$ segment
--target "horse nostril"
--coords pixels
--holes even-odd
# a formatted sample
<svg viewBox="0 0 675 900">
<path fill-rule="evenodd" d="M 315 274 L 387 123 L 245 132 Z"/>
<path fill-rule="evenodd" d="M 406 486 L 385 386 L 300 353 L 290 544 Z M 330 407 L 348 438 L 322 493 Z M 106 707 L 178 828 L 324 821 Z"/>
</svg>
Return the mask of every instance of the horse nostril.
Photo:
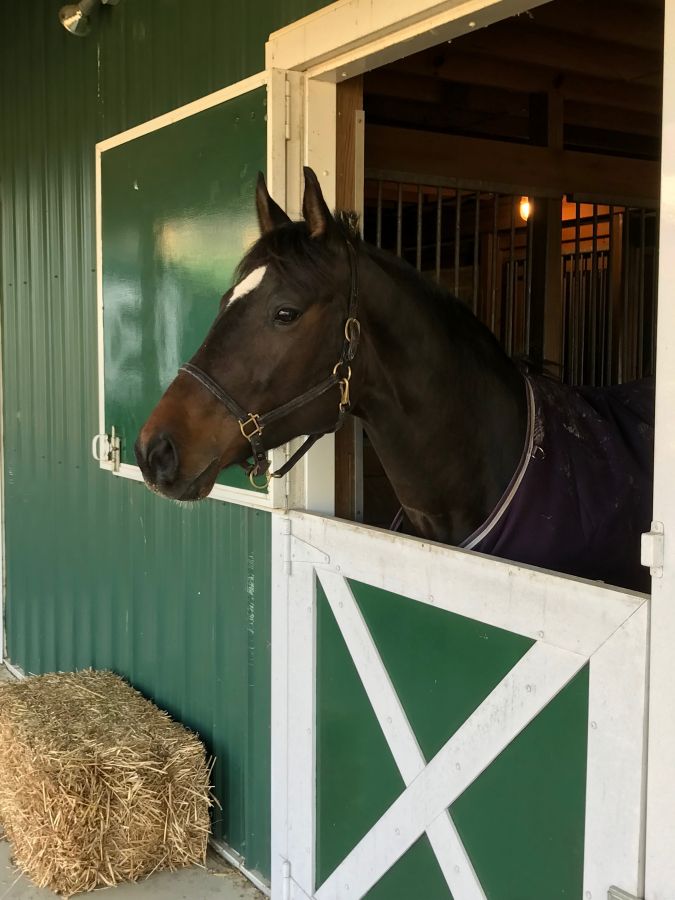
<svg viewBox="0 0 675 900">
<path fill-rule="evenodd" d="M 147 466 L 153 481 L 157 483 L 169 484 L 175 480 L 179 466 L 178 452 L 170 436 L 160 433 L 150 444 L 147 449 Z"/>
</svg>

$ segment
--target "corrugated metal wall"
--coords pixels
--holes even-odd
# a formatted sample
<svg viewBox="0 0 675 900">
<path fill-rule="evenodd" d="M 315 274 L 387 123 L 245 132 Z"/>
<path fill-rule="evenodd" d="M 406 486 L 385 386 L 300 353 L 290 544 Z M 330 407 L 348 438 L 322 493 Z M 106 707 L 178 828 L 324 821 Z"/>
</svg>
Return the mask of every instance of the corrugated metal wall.
<svg viewBox="0 0 675 900">
<path fill-rule="evenodd" d="M 269 872 L 269 523 L 267 515 L 213 502 L 185 510 L 151 495 L 144 487 L 100 472 L 89 454 L 90 439 L 97 429 L 97 368 L 93 170 L 95 142 L 263 69 L 265 36 L 271 31 L 326 4 L 318 0 L 125 0 L 96 14 L 91 35 L 81 40 L 68 35 L 58 23 L 59 0 L 35 0 L 0 7 L 0 197 L 7 587 L 7 639 L 10 658 L 30 673 L 87 666 L 112 667 L 198 731 L 218 756 L 217 785 L 224 811 L 216 830 L 244 855 L 249 867 Z"/>
</svg>

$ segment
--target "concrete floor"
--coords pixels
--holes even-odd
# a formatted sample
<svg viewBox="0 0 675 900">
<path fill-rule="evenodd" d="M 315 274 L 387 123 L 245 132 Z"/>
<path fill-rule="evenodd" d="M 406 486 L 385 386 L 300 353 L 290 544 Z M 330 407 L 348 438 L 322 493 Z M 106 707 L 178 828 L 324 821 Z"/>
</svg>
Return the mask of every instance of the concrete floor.
<svg viewBox="0 0 675 900">
<path fill-rule="evenodd" d="M 76 896 L 81 897 L 105 896 L 113 900 L 263 900 L 264 895 L 255 888 L 238 872 L 213 853 L 209 853 L 206 870 L 194 866 L 174 873 L 166 872 L 157 873 L 145 881 L 134 884 L 126 884 L 96 892 Z M 26 876 L 22 875 L 12 864 L 10 845 L 0 837 L 0 900 L 53 900 L 57 895 L 48 890 L 35 888 Z M 13 679 L 0 664 L 0 682 Z"/>
</svg>

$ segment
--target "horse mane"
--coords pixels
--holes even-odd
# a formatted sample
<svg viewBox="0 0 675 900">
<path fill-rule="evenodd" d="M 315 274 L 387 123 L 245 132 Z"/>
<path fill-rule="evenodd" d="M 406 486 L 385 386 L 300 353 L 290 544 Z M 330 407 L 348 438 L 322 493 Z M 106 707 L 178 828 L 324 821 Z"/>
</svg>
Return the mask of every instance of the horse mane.
<svg viewBox="0 0 675 900">
<path fill-rule="evenodd" d="M 453 340 L 460 343 L 466 337 L 485 360 L 507 359 L 505 352 L 492 332 L 480 322 L 466 304 L 445 288 L 419 272 L 405 260 L 363 241 L 360 235 L 358 214 L 344 209 L 335 213 L 332 230 L 335 237 L 352 243 L 360 252 L 364 253 L 382 269 L 410 288 L 409 294 L 416 305 L 428 308 Z M 335 241 L 311 238 L 304 221 L 294 221 L 276 228 L 260 237 L 242 259 L 237 268 L 236 279 L 241 279 L 258 267 L 270 265 L 281 279 L 312 292 L 319 292 L 334 275 Z"/>
<path fill-rule="evenodd" d="M 236 281 L 260 266 L 270 266 L 283 279 L 314 291 L 325 285 L 326 279 L 334 272 L 334 242 L 310 237 L 305 221 L 295 221 L 281 226 L 261 236 L 240 261 L 236 271 Z M 361 240 L 358 225 L 358 216 L 354 213 L 341 211 L 335 214 L 333 232 L 339 237 L 356 245 L 365 246 Z"/>
</svg>

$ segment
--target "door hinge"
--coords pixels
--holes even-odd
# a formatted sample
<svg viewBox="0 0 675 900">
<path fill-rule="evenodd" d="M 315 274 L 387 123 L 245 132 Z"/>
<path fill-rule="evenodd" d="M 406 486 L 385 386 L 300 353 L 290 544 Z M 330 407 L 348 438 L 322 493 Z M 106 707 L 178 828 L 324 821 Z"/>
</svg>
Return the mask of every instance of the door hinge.
<svg viewBox="0 0 675 900">
<path fill-rule="evenodd" d="M 615 886 L 611 886 L 608 891 L 607 900 L 643 900 L 643 898 L 638 897 Z"/>
<path fill-rule="evenodd" d="M 291 136 L 291 87 L 287 77 L 285 83 L 285 137 L 286 141 L 289 141 Z"/>
<path fill-rule="evenodd" d="M 112 472 L 118 472 L 120 467 L 121 455 L 120 439 L 116 432 L 115 427 L 112 425 L 110 435 L 104 433 L 95 435 L 92 441 L 92 454 L 94 459 L 99 462 L 105 462 L 112 463 Z"/>
<path fill-rule="evenodd" d="M 281 896 L 281 900 L 315 900 L 314 895 L 311 896 L 304 891 L 298 883 L 293 880 L 291 873 L 291 863 L 287 860 L 283 860 L 281 870 L 281 883 L 282 889 Z"/>
<path fill-rule="evenodd" d="M 664 525 L 660 522 L 653 521 L 649 532 L 641 534 L 641 564 L 646 567 L 649 567 L 651 576 L 659 578 L 663 576 L 664 554 Z"/>
</svg>

